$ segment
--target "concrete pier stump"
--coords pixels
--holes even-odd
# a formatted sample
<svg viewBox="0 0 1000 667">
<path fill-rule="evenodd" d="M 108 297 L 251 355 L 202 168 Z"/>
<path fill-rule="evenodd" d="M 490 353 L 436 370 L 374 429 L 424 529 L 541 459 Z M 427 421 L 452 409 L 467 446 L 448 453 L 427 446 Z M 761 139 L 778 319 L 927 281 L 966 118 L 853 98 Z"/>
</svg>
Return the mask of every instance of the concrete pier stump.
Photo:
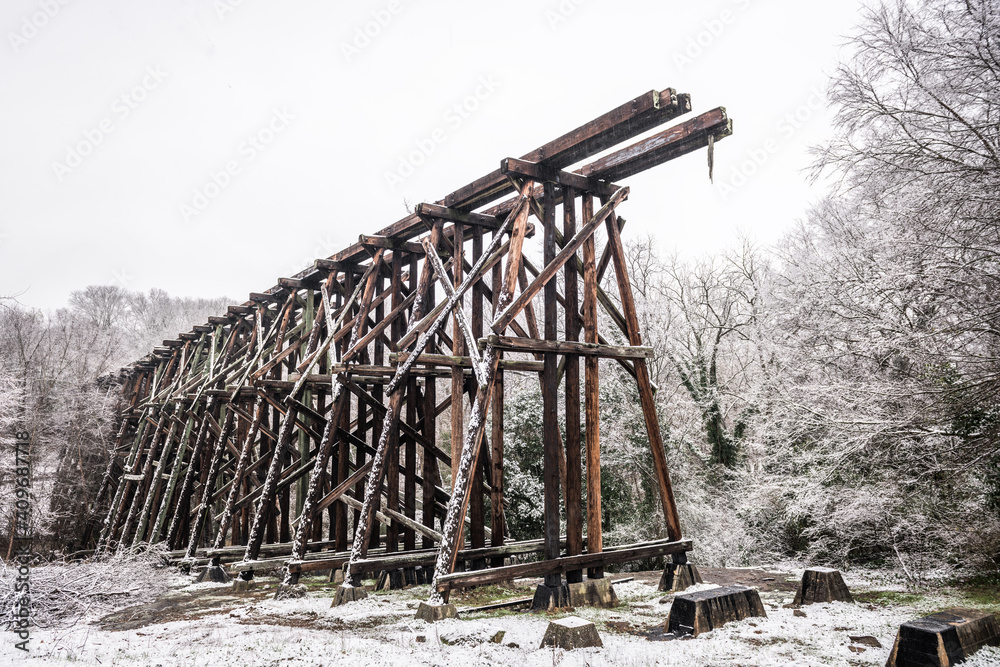
<svg viewBox="0 0 1000 667">
<path fill-rule="evenodd" d="M 659 583 L 658 590 L 666 592 L 675 592 L 684 590 L 693 585 L 703 583 L 702 578 L 698 570 L 694 565 L 687 563 L 682 564 L 676 563 L 668 563 L 664 570 Z"/>
<path fill-rule="evenodd" d="M 805 570 L 798 590 L 793 601 L 793 605 L 802 605 L 823 602 L 831 602 L 836 601 L 853 602 L 853 599 L 839 571 L 831 568 L 817 567 Z"/>
<path fill-rule="evenodd" d="M 332 602 L 331 607 L 336 607 L 354 601 L 365 599 L 368 594 L 364 586 L 354 586 L 345 583 L 339 586 L 336 591 L 333 603 Z"/>
<path fill-rule="evenodd" d="M 571 606 L 569 587 L 564 582 L 557 586 L 549 586 L 545 584 L 540 584 L 537 588 L 533 596 L 532 607 L 532 611 L 543 610 L 549 610 Z"/>
<path fill-rule="evenodd" d="M 220 565 L 220 558 L 216 557 L 211 560 L 209 564 L 199 575 L 196 581 L 200 583 L 208 581 L 216 583 L 229 583 L 230 579 L 224 568 Z"/>
<path fill-rule="evenodd" d="M 569 606 L 573 607 L 588 606 L 610 608 L 618 606 L 618 599 L 610 580 L 606 578 L 590 579 L 580 582 L 567 584 L 569 596 Z"/>
<path fill-rule="evenodd" d="M 431 623 L 448 618 L 458 618 L 458 614 L 457 607 L 453 604 L 448 603 L 436 604 L 421 602 L 418 607 L 415 618 Z"/>
<path fill-rule="evenodd" d="M 568 650 L 592 647 L 603 647 L 603 643 L 594 624 L 579 617 L 571 616 L 550 622 L 543 637 L 539 648 L 552 647 L 552 646 Z"/>
<path fill-rule="evenodd" d="M 885 667 L 950 667 L 963 661 L 985 646 L 1000 646 L 1000 625 L 995 615 L 986 612 L 964 609 L 949 609 L 901 625 Z"/>
<path fill-rule="evenodd" d="M 246 570 L 240 572 L 238 576 L 233 580 L 233 592 L 239 594 L 248 593 L 252 591 L 256 588 L 256 582 L 253 576 L 253 570 Z"/>
<path fill-rule="evenodd" d="M 767 617 L 757 590 L 739 585 L 734 585 L 675 596 L 663 631 L 680 636 L 687 634 L 694 636 L 718 628 L 727 623 L 751 617 Z"/>
</svg>

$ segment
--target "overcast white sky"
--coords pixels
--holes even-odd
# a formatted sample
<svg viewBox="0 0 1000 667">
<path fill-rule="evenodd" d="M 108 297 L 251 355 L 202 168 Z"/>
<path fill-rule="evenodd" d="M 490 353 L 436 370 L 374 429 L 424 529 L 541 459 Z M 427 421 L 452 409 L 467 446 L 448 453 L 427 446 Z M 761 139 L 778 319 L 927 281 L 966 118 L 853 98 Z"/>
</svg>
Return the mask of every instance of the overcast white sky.
<svg viewBox="0 0 1000 667">
<path fill-rule="evenodd" d="M 632 197 L 618 210 L 628 221 L 625 239 L 652 232 L 664 248 L 692 255 L 724 248 L 742 228 L 763 243 L 774 241 L 822 191 L 806 185 L 807 147 L 828 135 L 825 84 L 838 58 L 840 44 L 859 19 L 859 1 L 725 0 L 686 2 L 589 0 L 478 2 L 397 0 L 268 2 L 264 0 L 2 0 L 0 20 L 0 292 L 46 310 L 64 305 L 70 292 L 90 284 L 118 284 L 137 291 L 157 287 L 182 296 L 230 296 L 236 303 L 352 242 L 405 216 L 407 202 L 432 201 L 497 167 L 503 156 L 518 156 L 647 90 L 669 87 L 692 94 L 692 115 L 723 105 L 734 120 L 735 134 L 716 145 L 715 184 L 709 183 L 704 150 L 628 179 Z M 401 164 L 422 149 L 418 164 L 409 175 Z"/>
</svg>

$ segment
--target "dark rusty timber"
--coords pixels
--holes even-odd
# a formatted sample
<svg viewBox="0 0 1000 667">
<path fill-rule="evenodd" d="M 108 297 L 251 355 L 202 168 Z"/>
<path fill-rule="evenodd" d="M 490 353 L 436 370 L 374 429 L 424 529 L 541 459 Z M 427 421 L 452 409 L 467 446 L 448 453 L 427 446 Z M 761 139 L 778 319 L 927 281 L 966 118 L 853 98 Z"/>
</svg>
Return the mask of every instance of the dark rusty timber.
<svg viewBox="0 0 1000 667">
<path fill-rule="evenodd" d="M 647 364 L 625 260 L 618 209 L 630 194 L 621 179 L 712 144 L 733 132 L 724 108 L 718 108 L 654 133 L 657 127 L 691 111 L 690 97 L 668 89 L 645 93 L 520 158 L 505 158 L 498 169 L 335 254 L 170 340 L 124 370 L 124 409 L 100 494 L 103 520 L 91 534 L 99 551 L 165 541 L 177 559 L 219 558 L 244 573 L 267 564 L 285 566 L 287 583 L 303 572 L 346 567 L 348 586 L 365 573 L 388 572 L 393 586 L 434 565 L 436 591 L 506 579 L 523 570 L 552 583 L 602 577 L 605 565 L 688 550 L 675 507 Z M 666 524 L 666 541 L 603 549 L 600 518 L 599 359 L 622 365 L 637 383 Z M 544 533 L 539 541 L 510 542 L 504 515 L 504 373 L 509 371 L 536 375 L 543 398 Z M 438 417 L 450 414 L 451 447 L 438 446 Z M 508 565 L 510 555 L 540 553 L 544 559 L 527 567 Z M 606 270 L 613 270 L 617 300 L 601 288 Z M 536 267 L 526 255 L 530 243 L 541 244 L 542 265 Z M 598 327 L 598 307 L 616 330 L 602 334 Z M 566 535 L 559 535 L 560 498 L 565 509 Z M 598 249 L 594 234 L 603 227 L 607 242 Z M 561 383 L 565 426 L 558 419 Z"/>
</svg>

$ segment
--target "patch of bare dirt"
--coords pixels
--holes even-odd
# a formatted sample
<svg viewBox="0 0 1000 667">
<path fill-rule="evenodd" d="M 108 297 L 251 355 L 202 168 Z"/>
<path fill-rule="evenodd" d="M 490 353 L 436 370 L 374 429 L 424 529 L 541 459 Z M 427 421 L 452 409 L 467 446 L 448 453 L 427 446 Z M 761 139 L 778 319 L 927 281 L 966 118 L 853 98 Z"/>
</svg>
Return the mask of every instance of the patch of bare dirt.
<svg viewBox="0 0 1000 667">
<path fill-rule="evenodd" d="M 248 599 L 264 599 L 274 595 L 273 589 L 262 589 L 239 595 L 234 594 L 229 586 L 220 586 L 216 588 L 206 588 L 189 591 L 172 591 L 162 596 L 152 603 L 128 607 L 103 617 L 99 624 L 102 629 L 114 631 L 132 630 L 154 624 L 197 619 L 207 615 L 226 612 L 244 605 Z"/>
</svg>

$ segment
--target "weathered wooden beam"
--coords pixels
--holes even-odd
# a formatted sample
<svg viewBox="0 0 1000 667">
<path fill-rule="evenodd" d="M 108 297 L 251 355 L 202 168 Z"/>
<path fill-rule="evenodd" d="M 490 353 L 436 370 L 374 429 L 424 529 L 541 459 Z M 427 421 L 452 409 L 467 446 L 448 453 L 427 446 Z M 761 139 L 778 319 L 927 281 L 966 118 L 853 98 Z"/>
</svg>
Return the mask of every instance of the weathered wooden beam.
<svg viewBox="0 0 1000 667">
<path fill-rule="evenodd" d="M 484 349 L 491 345 L 507 351 L 530 353 L 545 353 L 570 354 L 613 359 L 649 359 L 655 356 L 654 348 L 639 346 L 618 346 L 574 341 L 548 340 L 536 340 L 525 338 L 492 335 L 479 340 L 479 346 Z"/>
<path fill-rule="evenodd" d="M 363 234 L 359 236 L 359 243 L 365 246 L 387 249 L 398 251 L 402 251 L 419 255 L 424 255 L 425 251 L 421 243 L 401 240 L 386 236 L 370 235 Z M 451 253 L 445 250 L 441 250 L 438 255 L 449 256 Z"/>
<path fill-rule="evenodd" d="M 249 296 L 250 301 L 257 303 L 269 303 L 282 300 L 284 297 L 284 293 L 261 293 L 251 292 Z"/>
<path fill-rule="evenodd" d="M 335 261 L 330 259 L 321 258 L 314 261 L 315 268 L 326 272 L 339 272 L 362 273 L 364 270 L 358 263 L 354 262 Z"/>
<path fill-rule="evenodd" d="M 314 289 L 319 287 L 319 281 L 315 280 L 309 280 L 298 278 L 291 278 L 283 277 L 278 279 L 278 283 L 281 287 L 292 290 L 309 289 Z"/>
<path fill-rule="evenodd" d="M 415 363 L 436 366 L 471 368 L 473 363 L 471 357 L 434 354 L 424 352 L 420 355 Z M 542 362 L 515 360 L 501 360 L 498 367 L 502 370 L 538 373 L 542 371 L 543 366 Z M 390 362 L 403 362 L 409 357 L 409 353 L 394 353 L 390 355 Z"/>
<path fill-rule="evenodd" d="M 522 156 L 522 160 L 542 163 L 558 168 L 563 168 L 636 136 L 690 110 L 690 99 L 685 95 L 677 95 L 674 90 L 669 88 L 662 91 L 650 91 Z M 442 201 L 445 206 L 474 209 L 513 191 L 505 176 L 497 170 L 452 193 Z"/>
<path fill-rule="evenodd" d="M 573 189 L 598 195 L 612 196 L 621 186 L 601 180 L 562 170 L 546 165 L 513 158 L 505 158 L 501 163 L 500 172 L 506 176 L 511 175 L 530 179 L 541 182 L 549 182 Z"/>
<path fill-rule="evenodd" d="M 725 108 L 718 107 L 597 160 L 578 170 L 581 175 L 610 180 L 620 180 L 649 169 L 708 145 L 709 137 L 717 141 L 732 134 L 732 120 L 728 118 Z"/>
<path fill-rule="evenodd" d="M 658 484 L 668 536 L 677 541 L 681 536 L 681 528 L 668 468 L 650 376 L 644 359 L 635 359 L 636 381 Z M 607 219 L 608 246 L 611 252 L 623 311 L 626 321 L 630 345 L 640 346 L 642 341 L 637 312 L 629 276 L 625 252 L 616 221 L 613 216 Z"/>
<path fill-rule="evenodd" d="M 450 222 L 481 227 L 495 231 L 500 228 L 503 221 L 500 217 L 471 212 L 430 203 L 419 203 L 415 209 L 415 213 L 422 218 L 438 219 Z"/>
<path fill-rule="evenodd" d="M 677 553 L 684 553 L 691 550 L 692 542 L 688 540 L 682 541 L 662 541 L 616 547 L 597 553 L 588 553 L 534 562 L 511 565 L 469 572 L 457 572 L 435 578 L 434 588 L 438 593 L 458 588 L 487 584 L 527 577 L 539 577 L 551 574 L 560 574 L 570 570 L 576 570 L 596 565 L 605 566 Z"/>
</svg>

